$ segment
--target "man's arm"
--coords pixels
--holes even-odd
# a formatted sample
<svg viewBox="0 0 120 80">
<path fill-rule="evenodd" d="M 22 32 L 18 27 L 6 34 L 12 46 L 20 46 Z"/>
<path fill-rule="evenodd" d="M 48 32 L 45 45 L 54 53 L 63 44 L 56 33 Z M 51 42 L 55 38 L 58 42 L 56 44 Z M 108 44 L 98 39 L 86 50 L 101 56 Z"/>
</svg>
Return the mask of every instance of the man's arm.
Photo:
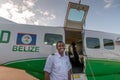
<svg viewBox="0 0 120 80">
<path fill-rule="evenodd" d="M 44 80 L 50 80 L 50 75 L 52 68 L 52 58 L 53 60 L 52 55 L 51 55 L 49 56 L 48 56 L 44 69 L 45 75 Z"/>
<path fill-rule="evenodd" d="M 71 70 L 69 70 L 68 73 L 68 80 L 71 80 Z"/>
<path fill-rule="evenodd" d="M 49 73 L 45 71 L 45 79 L 43 80 L 50 80 L 50 73 Z"/>
</svg>

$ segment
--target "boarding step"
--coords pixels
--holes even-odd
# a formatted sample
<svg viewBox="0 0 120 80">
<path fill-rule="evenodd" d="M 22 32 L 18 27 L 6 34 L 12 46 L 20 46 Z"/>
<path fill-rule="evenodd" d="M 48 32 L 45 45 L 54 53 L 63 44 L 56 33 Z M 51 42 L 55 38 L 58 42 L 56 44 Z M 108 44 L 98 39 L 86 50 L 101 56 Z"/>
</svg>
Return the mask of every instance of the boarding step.
<svg viewBox="0 0 120 80">
<path fill-rule="evenodd" d="M 75 73 L 71 75 L 71 80 L 87 80 L 87 76 L 83 73 Z"/>
</svg>

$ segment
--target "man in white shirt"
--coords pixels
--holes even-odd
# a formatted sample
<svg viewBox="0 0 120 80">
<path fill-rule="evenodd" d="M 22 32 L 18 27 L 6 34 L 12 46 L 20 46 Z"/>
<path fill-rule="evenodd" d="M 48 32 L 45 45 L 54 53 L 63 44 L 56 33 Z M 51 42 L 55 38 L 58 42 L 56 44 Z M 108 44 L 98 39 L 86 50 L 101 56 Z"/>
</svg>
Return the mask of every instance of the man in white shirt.
<svg viewBox="0 0 120 80">
<path fill-rule="evenodd" d="M 65 49 L 65 45 L 62 41 L 58 41 L 56 45 L 57 52 L 54 54 L 48 56 L 44 70 L 45 72 L 45 80 L 71 80 L 71 65 L 69 59 L 69 57 L 64 53 Z"/>
</svg>

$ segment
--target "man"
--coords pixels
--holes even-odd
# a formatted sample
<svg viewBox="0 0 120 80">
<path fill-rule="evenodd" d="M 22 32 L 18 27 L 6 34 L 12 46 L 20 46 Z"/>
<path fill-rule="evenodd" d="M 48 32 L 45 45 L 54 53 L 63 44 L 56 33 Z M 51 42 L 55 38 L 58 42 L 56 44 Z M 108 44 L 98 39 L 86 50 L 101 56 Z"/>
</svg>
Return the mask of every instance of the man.
<svg viewBox="0 0 120 80">
<path fill-rule="evenodd" d="M 48 56 L 44 70 L 45 72 L 45 80 L 71 80 L 71 70 L 70 72 L 71 68 L 71 65 L 69 59 L 69 57 L 65 54 L 64 50 L 65 52 L 65 45 L 62 41 L 58 41 L 56 45 L 57 52 L 54 54 Z"/>
</svg>

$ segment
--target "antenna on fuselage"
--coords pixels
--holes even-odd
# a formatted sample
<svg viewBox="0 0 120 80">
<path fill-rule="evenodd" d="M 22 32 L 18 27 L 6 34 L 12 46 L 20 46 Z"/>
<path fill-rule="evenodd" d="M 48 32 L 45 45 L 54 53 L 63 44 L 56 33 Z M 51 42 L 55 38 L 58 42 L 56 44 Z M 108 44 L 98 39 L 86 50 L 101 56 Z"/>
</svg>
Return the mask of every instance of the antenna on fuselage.
<svg viewBox="0 0 120 80">
<path fill-rule="evenodd" d="M 81 2 L 81 0 L 79 0 L 79 5 Z"/>
</svg>

